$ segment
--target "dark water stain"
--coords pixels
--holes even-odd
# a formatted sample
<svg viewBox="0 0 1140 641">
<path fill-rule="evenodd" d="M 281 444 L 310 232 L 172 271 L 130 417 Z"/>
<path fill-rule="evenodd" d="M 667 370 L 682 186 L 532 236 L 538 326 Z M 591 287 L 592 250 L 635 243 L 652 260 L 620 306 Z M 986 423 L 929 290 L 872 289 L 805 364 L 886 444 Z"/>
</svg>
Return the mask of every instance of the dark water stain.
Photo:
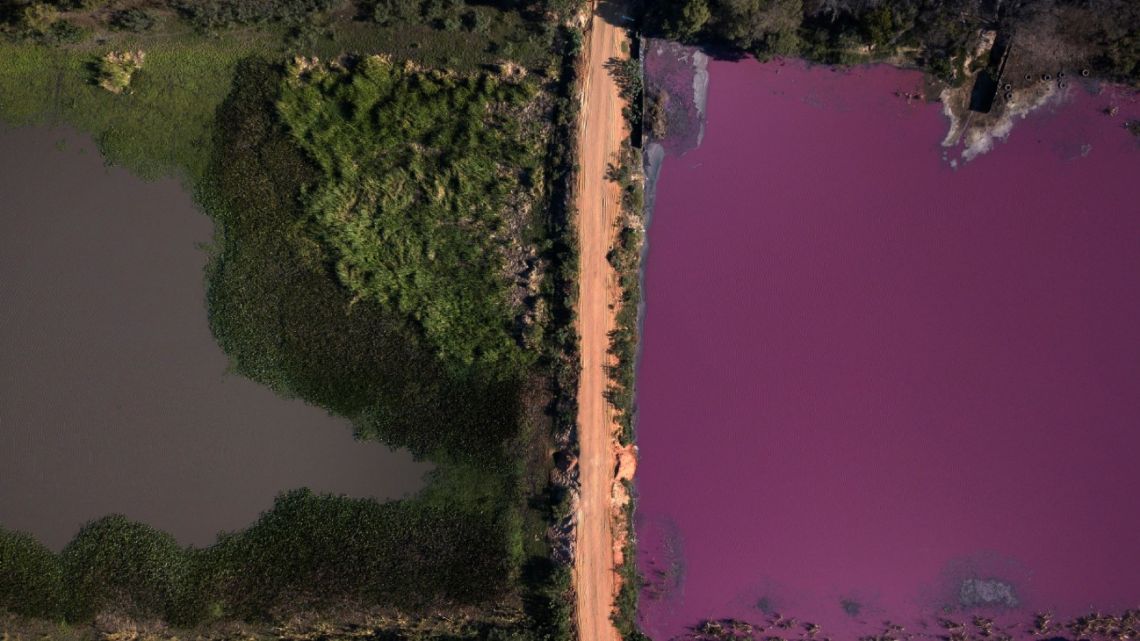
<svg viewBox="0 0 1140 641">
<path fill-rule="evenodd" d="M 145 183 L 121 169 L 106 168 L 89 139 L 66 129 L 0 130 L 0 526 L 34 533 L 51 548 L 60 549 L 84 521 L 117 511 L 167 531 L 186 544 L 209 545 L 219 531 L 246 527 L 283 490 L 300 487 L 358 497 L 397 498 L 418 489 L 429 466 L 377 443 L 355 442 L 348 422 L 297 400 L 282 399 L 266 388 L 227 371 L 228 362 L 208 331 L 203 274 L 213 225 L 174 179 Z"/>
<path fill-rule="evenodd" d="M 683 600 L 685 571 L 684 544 L 682 533 L 671 518 L 664 516 L 654 518 L 652 524 L 639 516 L 636 526 L 638 531 L 648 533 L 647 538 L 638 541 L 637 554 L 639 570 L 645 583 L 643 590 L 644 596 L 653 601 L 666 601 L 676 603 Z"/>
<path fill-rule="evenodd" d="M 844 598 L 840 600 L 840 607 L 843 609 L 844 613 L 851 617 L 856 617 L 861 614 L 863 607 L 861 603 L 851 598 Z"/>
</svg>

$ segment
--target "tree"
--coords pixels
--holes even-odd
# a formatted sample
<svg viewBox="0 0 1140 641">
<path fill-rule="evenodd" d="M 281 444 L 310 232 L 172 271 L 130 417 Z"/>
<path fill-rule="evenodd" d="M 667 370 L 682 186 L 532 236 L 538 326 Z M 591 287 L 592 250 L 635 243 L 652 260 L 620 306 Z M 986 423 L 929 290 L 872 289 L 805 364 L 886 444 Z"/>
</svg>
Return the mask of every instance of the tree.
<svg viewBox="0 0 1140 641">
<path fill-rule="evenodd" d="M 373 20 L 379 24 L 387 25 L 399 22 L 415 20 L 419 18 L 421 10 L 421 2 L 417 0 L 380 0 L 373 5 L 371 16 Z"/>
<path fill-rule="evenodd" d="M 0 609 L 28 616 L 50 617 L 58 614 L 63 583 L 62 574 L 58 557 L 29 535 L 0 529 Z"/>
<path fill-rule="evenodd" d="M 896 36 L 896 28 L 893 10 L 885 4 L 867 13 L 863 21 L 871 45 L 878 48 L 886 48 Z"/>
<path fill-rule="evenodd" d="M 24 8 L 21 17 L 21 25 L 27 29 L 41 35 L 47 34 L 51 27 L 59 19 L 59 12 L 55 7 L 41 3 L 34 3 Z"/>
<path fill-rule="evenodd" d="M 108 4 L 108 0 L 53 0 L 53 4 L 63 10 L 84 10 L 88 11 L 96 9 Z"/>
<path fill-rule="evenodd" d="M 188 568 L 188 555 L 170 535 L 143 524 L 131 521 L 120 515 L 112 515 L 87 523 L 64 549 L 61 558 L 67 587 L 70 592 L 68 615 L 72 620 L 86 620 L 101 609 L 108 607 L 120 609 L 133 616 L 169 616 L 175 612 Z"/>
<path fill-rule="evenodd" d="M 769 53 L 789 53 L 797 39 L 796 34 L 803 20 L 803 0 L 719 0 L 714 12 L 716 16 L 713 26 L 719 36 L 741 49 Z M 775 44 L 784 51 L 773 51 Z"/>
<path fill-rule="evenodd" d="M 685 0 L 680 6 L 667 28 L 670 36 L 679 40 L 688 40 L 694 37 L 706 26 L 712 15 L 707 0 Z"/>
<path fill-rule="evenodd" d="M 154 20 L 148 12 L 143 9 L 134 7 L 117 11 L 112 14 L 109 22 L 112 27 L 116 29 L 137 32 L 149 30 L 154 24 Z"/>
</svg>

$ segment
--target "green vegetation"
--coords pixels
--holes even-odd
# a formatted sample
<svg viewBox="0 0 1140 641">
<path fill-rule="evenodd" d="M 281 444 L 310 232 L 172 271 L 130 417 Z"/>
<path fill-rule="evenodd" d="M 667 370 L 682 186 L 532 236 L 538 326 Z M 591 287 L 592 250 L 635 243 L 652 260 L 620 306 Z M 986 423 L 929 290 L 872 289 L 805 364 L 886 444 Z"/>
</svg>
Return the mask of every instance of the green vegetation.
<svg viewBox="0 0 1140 641">
<path fill-rule="evenodd" d="M 443 361 L 469 367 L 475 363 L 513 368 L 528 362 L 511 331 L 521 310 L 512 309 L 509 276 L 528 268 L 513 230 L 528 226 L 529 190 L 542 191 L 543 150 L 538 132 L 524 133 L 519 115 L 536 100 L 537 86 L 485 73 L 465 77 L 395 65 L 377 56 L 361 60 L 352 70 L 294 65 L 278 106 L 293 139 L 318 168 L 320 176 L 303 196 L 308 223 L 330 257 L 314 256 L 312 260 L 332 263 L 339 279 L 356 300 L 374 300 L 413 318 Z"/>
<path fill-rule="evenodd" d="M 139 523 L 132 522 L 120 515 L 111 515 L 86 524 L 65 548 L 60 556 L 64 575 L 62 600 L 65 604 L 64 612 L 70 620 L 86 620 L 102 609 L 116 608 L 138 617 L 173 616 L 183 594 L 189 563 L 188 555 L 171 536 Z"/>
<path fill-rule="evenodd" d="M 92 133 L 109 162 L 124 166 L 146 177 L 184 173 L 192 182 L 202 178 L 209 160 L 216 109 L 228 92 L 237 60 L 251 53 L 257 45 L 232 36 L 215 41 L 191 34 L 171 42 L 140 41 L 132 34 L 124 34 L 114 48 L 85 45 L 62 48 L 22 42 L 7 42 L 0 36 L 0 121 L 19 125 L 58 120 Z M 146 65 L 131 78 L 129 95 L 115 95 L 98 86 L 93 67 L 111 50 L 145 51 Z"/>
<path fill-rule="evenodd" d="M 576 146 L 579 112 L 577 63 L 582 47 L 582 33 L 568 29 L 564 34 L 562 68 L 558 85 L 550 93 L 556 98 L 552 113 L 554 125 L 547 163 L 549 194 L 545 216 L 548 233 L 545 254 L 551 266 L 543 286 L 543 299 L 548 307 L 551 331 L 545 332 L 546 358 L 550 373 L 549 408 L 553 440 L 542 454 L 549 465 L 552 449 L 561 460 L 577 449 L 571 438 L 577 422 L 577 395 L 581 370 L 578 337 L 574 324 L 578 281 L 577 230 L 573 223 L 575 213 L 571 188 L 576 178 Z M 549 471 L 545 465 L 546 476 L 531 485 L 529 494 L 540 498 L 543 530 L 550 536 L 549 549 L 542 555 L 532 556 L 524 566 L 524 583 L 529 586 L 524 596 L 536 636 L 553 641 L 574 639 L 573 605 L 575 600 L 566 550 L 569 544 L 564 538 L 569 518 L 571 480 Z"/>
<path fill-rule="evenodd" d="M 98 60 L 96 64 L 96 79 L 99 86 L 112 93 L 119 94 L 127 90 L 134 75 L 142 66 L 145 59 L 145 53 L 141 52 L 110 52 Z"/>
<path fill-rule="evenodd" d="M 633 58 L 620 59 L 616 58 L 606 62 L 606 67 L 619 87 L 622 99 L 627 103 L 623 110 L 623 115 L 634 131 L 640 126 L 642 116 L 641 107 L 644 91 L 640 61 Z"/>
<path fill-rule="evenodd" d="M 53 6 L 35 2 L 24 7 L 19 16 L 19 24 L 30 32 L 40 36 L 48 34 L 52 26 L 59 20 L 59 11 Z"/>
<path fill-rule="evenodd" d="M 170 6 L 197 28 L 204 31 L 224 29 L 237 26 L 288 21 L 299 21 L 309 19 L 313 14 L 329 9 L 333 0 L 170 0 Z"/>
<path fill-rule="evenodd" d="M 301 490 L 280 496 L 273 508 L 248 530 L 224 539 L 210 552 L 217 555 L 226 611 L 255 618 L 276 606 L 295 605 L 297 599 L 318 605 L 334 605 L 347 597 L 416 612 L 446 606 L 492 604 L 511 589 L 511 568 L 507 536 L 509 529 L 480 514 L 471 513 L 455 505 L 431 506 L 414 501 L 384 503 L 315 495 Z"/>
<path fill-rule="evenodd" d="M 636 500 L 631 498 L 624 508 L 624 518 L 629 530 L 623 551 L 623 557 L 626 561 L 617 570 L 621 578 L 621 585 L 615 600 L 615 612 L 613 619 L 615 625 L 624 641 L 650 641 L 650 638 L 639 629 L 637 611 L 640 595 L 645 583 L 637 568 L 636 557 L 636 539 L 633 525 L 636 506 Z M 633 497 L 632 483 L 623 481 L 629 496 Z"/>
<path fill-rule="evenodd" d="M 633 55 L 627 60 L 610 60 L 606 66 L 616 81 L 627 106 L 622 110 L 632 132 L 629 140 L 624 141 L 618 156 L 609 166 L 607 178 L 621 187 L 621 213 L 617 238 L 607 257 L 619 279 L 621 295 L 615 314 L 615 326 L 610 335 L 609 353 L 614 356 L 615 362 L 608 372 L 610 383 L 607 389 L 607 399 L 616 411 L 616 417 L 621 430 L 617 437 L 621 445 L 628 446 L 635 442 L 635 371 L 640 338 L 641 273 L 643 253 L 645 209 L 642 158 L 641 150 L 635 146 L 644 117 L 644 82 L 640 61 Z M 636 535 L 634 528 L 636 502 L 631 482 L 622 480 L 628 500 L 624 507 L 622 524 L 625 529 L 623 556 L 624 562 L 616 569 L 622 579 L 612 619 L 624 641 L 649 641 L 638 627 L 637 614 L 639 595 L 644 583 L 636 565 Z"/>
<path fill-rule="evenodd" d="M 58 557 L 33 538 L 25 534 L 0 529 L 0 605 L 13 612 L 27 616 L 46 617 L 56 615 L 62 604 L 59 597 L 63 584 L 63 573 Z"/>
<path fill-rule="evenodd" d="M 421 530 L 455 556 L 418 555 L 421 581 L 451 581 L 440 588 L 403 581 L 413 588 L 397 595 L 370 578 L 363 598 L 406 607 L 432 607 L 461 593 L 487 600 L 544 588 L 528 581 L 527 567 L 549 555 L 541 536 L 547 521 L 530 503 L 544 491 L 549 464 L 549 428 L 540 412 L 548 401 L 539 376 L 502 364 L 490 372 L 478 362 L 460 369 L 442 359 L 415 318 L 376 296 L 362 296 L 344 285 L 325 253 L 330 247 L 311 200 L 335 177 L 335 156 L 326 156 L 324 168 L 314 155 L 338 150 L 336 143 L 304 151 L 307 135 L 348 135 L 334 125 L 350 116 L 324 109 L 341 90 L 361 99 L 362 111 L 373 116 L 384 114 L 367 92 L 380 77 L 390 80 L 388 105 L 407 105 L 398 93 L 427 87 L 432 75 L 407 68 L 366 70 L 369 62 L 325 76 L 323 88 L 264 62 L 252 60 L 240 65 L 233 93 L 219 111 L 218 152 L 202 199 L 218 224 L 219 240 L 211 270 L 209 294 L 213 330 L 239 371 L 288 394 L 299 395 L 353 419 L 360 434 L 407 447 L 442 464 L 427 491 L 405 509 L 466 518 L 463 528 L 432 530 L 428 521 L 406 526 L 406 532 Z M 360 553 L 379 562 L 392 551 L 365 547 Z M 265 580 L 265 586 L 279 586 L 278 580 L 304 582 L 302 573 Z M 263 598 L 241 606 L 244 616 L 271 603 Z M 428 556 L 455 561 L 455 567 L 424 566 Z M 382 133 L 363 141 L 340 141 L 346 145 L 380 144 Z M 464 559 L 479 559 L 493 570 L 479 571 L 479 563 L 458 564 Z M 307 123 L 305 130 L 288 125 L 290 117 Z M 339 578 L 341 570 L 324 568 L 321 573 Z M 257 585 L 244 587 L 240 593 L 258 594 Z M 401 230 L 410 239 L 423 229 Z M 435 86 L 444 97 L 449 93 L 441 83 Z M 447 121 L 431 130 L 446 131 Z M 459 92 L 473 85 L 456 83 Z"/>
<path fill-rule="evenodd" d="M 634 442 L 634 384 L 636 357 L 639 341 L 640 272 L 644 237 L 643 216 L 644 205 L 640 152 L 627 144 L 623 146 L 621 158 L 609 167 L 609 179 L 621 185 L 623 216 L 616 243 L 608 255 L 608 259 L 618 275 L 622 294 L 615 318 L 616 325 L 611 335 L 610 353 L 615 356 L 616 363 L 610 371 L 611 385 L 608 390 L 608 399 L 618 412 L 617 419 L 621 427 L 620 441 L 624 446 Z"/>
<path fill-rule="evenodd" d="M 309 199 L 327 173 L 301 149 L 304 143 L 286 123 L 288 108 L 311 114 L 319 112 L 312 103 L 303 111 L 294 103 L 306 94 L 318 107 L 330 99 L 325 91 L 302 92 L 301 80 L 261 61 L 241 65 L 232 95 L 219 111 L 219 144 L 208 192 L 204 199 L 219 225 L 219 244 L 211 270 L 209 295 L 215 332 L 240 371 L 283 392 L 301 396 L 352 418 L 361 434 L 405 446 L 443 465 L 418 502 L 490 521 L 502 544 L 494 549 L 464 552 L 499 561 L 511 572 L 499 572 L 496 585 L 512 585 L 511 575 L 521 584 L 522 605 L 533 629 L 565 630 L 558 607 L 560 574 L 549 562 L 544 536 L 549 520 L 550 426 L 540 412 L 552 402 L 541 374 L 496 366 L 489 374 L 479 361 L 458 370 L 441 360 L 418 323 L 377 298 L 355 295 L 321 256 L 325 250 L 321 227 L 313 223 Z M 556 319 L 542 323 L 560 329 L 545 334 L 529 349 L 545 371 L 555 370 L 555 382 L 568 369 L 558 340 L 573 334 Z M 393 81 L 390 91 L 418 90 L 435 77 L 407 69 L 374 70 Z M 534 183 L 533 190 L 553 203 L 563 181 L 565 158 L 551 154 L 545 164 L 557 180 Z M 557 314 L 562 296 L 553 279 L 543 278 L 536 296 Z M 553 208 L 533 211 L 534 235 L 557 224 Z M 559 243 L 538 244 L 540 261 L 556 261 Z M 351 90 L 352 78 L 328 76 L 333 93 Z M 496 594 L 496 586 L 480 584 L 476 593 Z M 470 86 L 455 76 L 457 91 L 466 92 Z M 403 105 L 403 99 L 393 94 L 390 105 Z"/>
<path fill-rule="evenodd" d="M 155 22 L 153 17 L 146 10 L 136 7 L 115 11 L 109 19 L 109 25 L 114 29 L 124 30 L 136 32 L 140 32 L 148 30 L 154 27 Z"/>
<path fill-rule="evenodd" d="M 481 377 L 479 371 L 457 372 L 438 359 L 409 318 L 371 298 L 357 299 L 321 259 L 324 249 L 320 237 L 315 237 L 305 201 L 306 185 L 320 181 L 320 172 L 295 143 L 276 111 L 285 83 L 279 70 L 266 62 L 252 60 L 239 67 L 234 92 L 219 111 L 218 142 L 209 182 L 199 192 L 216 224 L 218 240 L 210 270 L 208 294 L 212 329 L 237 371 L 284 394 L 298 396 L 352 419 L 361 435 L 410 449 L 419 456 L 449 456 L 498 467 L 504 442 L 516 435 L 520 414 L 520 376 Z"/>
<path fill-rule="evenodd" d="M 553 361 L 554 411 L 555 432 L 563 442 L 563 447 L 568 447 L 570 435 L 577 422 L 577 390 L 579 385 L 580 363 L 578 335 L 574 325 L 578 291 L 578 236 L 574 221 L 576 214 L 574 200 L 570 187 L 576 181 L 577 163 L 576 146 L 580 104 L 575 93 L 578 81 L 576 62 L 581 52 L 582 44 L 581 33 L 570 31 L 561 83 L 556 93 L 553 139 L 548 157 L 551 193 L 548 205 L 547 224 L 550 229 L 550 242 L 548 253 L 553 267 L 547 283 L 552 331 L 546 338 Z M 552 503 L 561 504 L 560 498 Z"/>
<path fill-rule="evenodd" d="M 1140 5 L 1130 0 L 1042 0 L 997 5 L 978 0 L 694 0 L 665 0 L 646 4 L 646 29 L 649 34 L 700 44 L 729 55 L 754 54 L 761 58 L 776 56 L 795 56 L 830 64 L 852 64 L 882 60 L 911 63 L 950 83 L 962 79 L 961 67 L 975 47 L 981 28 L 1016 33 L 1024 66 L 1055 71 L 1058 64 L 1085 67 L 1104 78 L 1132 84 L 1140 83 Z"/>
<path fill-rule="evenodd" d="M 66 1 L 31 3 L 21 0 L 0 0 L 0 122 L 11 124 L 62 122 L 94 135 L 108 161 L 149 178 L 180 174 L 197 185 L 209 165 L 216 110 L 230 91 L 238 61 L 254 54 L 280 60 L 296 54 L 332 59 L 345 52 L 390 54 L 396 60 L 411 60 L 423 66 L 470 72 L 511 59 L 544 80 L 553 80 L 560 68 L 560 33 L 512 7 L 472 6 L 486 25 L 485 32 L 444 31 L 424 22 L 419 16 L 381 26 L 355 19 L 358 4 L 344 0 L 321 4 L 329 9 L 312 13 L 299 25 L 283 8 L 307 6 L 309 2 L 261 0 L 222 0 L 186 3 L 202 10 L 223 5 L 243 14 L 264 4 L 276 6 L 276 20 L 240 27 L 203 29 L 172 1 L 162 0 L 139 7 L 87 7 L 86 3 Z M 130 95 L 114 96 L 99 87 L 95 66 L 111 51 L 143 51 L 147 63 L 131 81 Z M 33 7 L 52 19 L 48 22 L 34 20 L 36 29 L 30 29 L 23 15 Z"/>
<path fill-rule="evenodd" d="M 372 500 L 313 495 L 305 489 L 284 494 L 253 526 L 239 533 L 223 535 L 217 544 L 205 549 L 182 548 L 168 535 L 115 514 L 87 524 L 58 556 L 51 553 L 25 535 L 0 531 L 0 557 L 4 562 L 4 584 L 0 584 L 0 606 L 21 614 L 86 621 L 99 612 L 110 611 L 141 619 L 157 617 L 182 625 L 192 625 L 222 616 L 258 619 L 279 608 L 328 607 L 348 602 L 376 603 L 412 612 L 494 603 L 512 589 L 510 557 L 506 552 L 508 528 L 478 513 L 415 501 L 380 503 Z"/>
<path fill-rule="evenodd" d="M 411 500 L 384 503 L 287 491 L 250 529 L 224 534 L 208 549 L 184 549 L 165 534 L 115 515 L 89 523 L 61 554 L 53 554 L 27 536 L 0 530 L 0 611 L 83 624 L 105 612 L 193 627 L 232 619 L 265 620 L 308 609 L 383 608 L 394 617 L 382 629 L 396 634 L 445 610 L 463 623 L 417 627 L 424 638 L 569 639 L 569 572 L 551 559 L 545 531 L 562 513 L 566 489 L 550 485 L 551 457 L 573 425 L 578 359 L 572 317 L 576 256 L 566 194 L 572 176 L 573 62 L 581 35 L 559 25 L 577 0 L 512 4 L 416 3 L 413 11 L 376 20 L 376 3 L 329 0 L 238 0 L 81 3 L 68 0 L 44 3 L 28 21 L 23 0 L 0 0 L 0 123 L 64 122 L 94 135 L 106 159 L 148 177 L 180 175 L 216 225 L 207 274 L 209 324 L 235 371 L 352 420 L 361 438 L 376 438 L 437 464 L 429 487 Z M 142 67 L 108 54 L 127 51 L 146 55 Z"/>
</svg>

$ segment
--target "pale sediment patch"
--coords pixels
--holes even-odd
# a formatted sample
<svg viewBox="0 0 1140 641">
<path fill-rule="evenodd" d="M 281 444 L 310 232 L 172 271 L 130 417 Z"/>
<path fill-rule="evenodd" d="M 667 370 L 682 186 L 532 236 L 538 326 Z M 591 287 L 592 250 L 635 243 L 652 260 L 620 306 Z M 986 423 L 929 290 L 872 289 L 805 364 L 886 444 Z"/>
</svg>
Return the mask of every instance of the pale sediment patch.
<svg viewBox="0 0 1140 641">
<path fill-rule="evenodd" d="M 1024 100 L 1017 100 L 1011 103 L 997 120 L 991 125 L 969 129 L 966 133 L 963 158 L 968 161 L 991 150 L 995 140 L 1007 138 L 1014 126 L 1015 118 L 1023 119 L 1055 98 L 1060 98 L 1062 94 L 1054 85 L 1048 85 L 1046 90 L 1034 96 L 1029 96 Z"/>
<path fill-rule="evenodd" d="M 632 499 L 628 483 L 632 482 L 636 472 L 638 449 L 633 443 L 619 447 L 615 442 L 614 455 L 616 461 L 612 489 L 612 518 L 615 524 L 614 533 L 613 553 L 615 567 L 620 567 L 626 562 L 625 551 L 629 540 L 630 526 L 627 508 Z M 615 579 L 615 596 L 620 590 L 622 578 L 620 572 Z"/>
<path fill-rule="evenodd" d="M 645 215 L 647 225 L 653 209 L 656 182 L 666 155 L 679 156 L 700 146 L 705 132 L 708 90 L 710 78 L 708 70 L 709 56 L 695 47 L 654 39 L 646 39 L 644 49 L 647 53 L 643 62 L 643 71 L 649 95 L 666 97 L 663 105 L 666 133 L 655 135 L 651 133 L 643 151 L 643 168 L 645 176 Z"/>
<path fill-rule="evenodd" d="M 645 187 L 644 194 L 646 226 L 648 226 L 655 199 L 655 189 L 665 155 L 665 149 L 660 143 L 650 142 L 645 147 L 643 154 L 643 169 L 645 177 Z"/>
<path fill-rule="evenodd" d="M 693 51 L 692 62 L 694 72 L 693 81 L 693 102 L 698 115 L 698 131 L 695 145 L 699 147 L 703 139 L 705 129 L 707 98 L 709 82 L 709 73 L 707 69 L 709 57 L 700 50 Z"/>
<path fill-rule="evenodd" d="M 654 39 L 647 39 L 644 48 L 646 52 L 644 68 L 647 97 L 659 99 L 665 126 L 651 132 L 651 137 L 664 145 L 670 154 L 679 156 L 699 146 L 703 136 L 709 77 L 708 69 L 709 57 L 695 47 Z"/>
<path fill-rule="evenodd" d="M 942 142 L 943 147 L 951 147 L 956 146 L 959 142 L 966 124 L 967 115 L 959 115 L 956 111 L 954 102 L 956 97 L 954 89 L 947 88 L 942 91 L 939 97 L 943 107 L 943 114 L 947 117 L 950 122 L 949 130 Z"/>
<path fill-rule="evenodd" d="M 950 127 L 942 143 L 944 147 L 962 146 L 961 158 L 967 162 L 992 150 L 996 141 L 1008 139 L 1017 119 L 1024 119 L 1031 113 L 1052 102 L 1059 102 L 1066 94 L 1051 83 L 1040 89 L 1016 92 L 1014 98 L 996 113 L 980 114 L 969 110 L 969 93 L 960 88 L 944 89 L 940 96 L 943 106 L 943 112 L 950 121 Z"/>
</svg>

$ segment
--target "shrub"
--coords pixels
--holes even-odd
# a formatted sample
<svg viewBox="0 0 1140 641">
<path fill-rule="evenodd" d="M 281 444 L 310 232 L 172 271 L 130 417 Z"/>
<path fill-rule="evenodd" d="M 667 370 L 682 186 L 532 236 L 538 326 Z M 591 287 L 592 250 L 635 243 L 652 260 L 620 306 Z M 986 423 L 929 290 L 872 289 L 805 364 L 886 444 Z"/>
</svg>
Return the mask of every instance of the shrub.
<svg viewBox="0 0 1140 641">
<path fill-rule="evenodd" d="M 29 535 L 0 529 L 0 609 L 27 616 L 44 617 L 53 617 L 60 614 L 62 586 L 62 571 L 58 557 Z"/>
<path fill-rule="evenodd" d="M 421 0 L 376 0 L 367 15 L 376 22 L 383 25 L 420 19 L 422 4 Z"/>
<path fill-rule="evenodd" d="M 490 28 L 490 20 L 484 12 L 476 10 L 471 10 L 464 14 L 463 22 L 467 29 L 474 33 L 484 33 Z"/>
<path fill-rule="evenodd" d="M 298 490 L 279 495 L 273 507 L 246 531 L 223 538 L 214 551 L 226 577 L 221 589 L 234 612 L 255 616 L 275 606 L 291 602 L 328 605 L 356 599 L 412 610 L 435 606 L 485 604 L 499 598 L 510 586 L 511 567 L 508 556 L 506 531 L 494 517 L 445 506 L 428 506 L 415 502 L 388 502 L 313 494 L 308 490 Z"/>
<path fill-rule="evenodd" d="M 655 3 L 648 8 L 650 15 L 650 20 L 660 25 L 663 34 L 669 38 L 683 41 L 690 40 L 703 30 L 712 16 L 709 5 L 708 0 L 683 0 L 673 3 Z"/>
<path fill-rule="evenodd" d="M 423 14 L 426 18 L 439 20 L 449 16 L 455 16 L 463 9 L 464 5 L 463 0 L 423 0 L 422 7 Z"/>
<path fill-rule="evenodd" d="M 1140 82 L 1140 26 L 1137 26 L 1108 42 L 1104 52 L 1098 61 L 1111 77 L 1126 79 L 1134 83 Z"/>
<path fill-rule="evenodd" d="M 217 30 L 241 25 L 288 21 L 298 22 L 309 18 L 313 13 L 326 10 L 331 6 L 333 0 L 170 0 L 171 4 L 183 17 L 200 30 Z"/>
<path fill-rule="evenodd" d="M 518 382 L 448 371 L 406 317 L 370 298 L 356 299 L 324 262 L 322 245 L 304 205 L 307 188 L 318 179 L 319 171 L 289 135 L 276 110 L 282 87 L 280 71 L 262 60 L 249 59 L 238 66 L 232 94 L 218 111 L 218 139 L 208 182 L 200 192 L 222 238 L 208 270 L 208 301 L 211 327 L 221 347 L 233 361 L 238 372 L 286 394 L 299 396 L 353 421 L 362 437 L 382 439 L 390 445 L 410 448 L 418 457 L 446 452 L 457 458 L 497 465 L 502 444 L 516 434 L 519 411 Z"/>
<path fill-rule="evenodd" d="M 121 515 L 111 515 L 86 524 L 60 554 L 68 592 L 66 611 L 71 620 L 87 620 L 100 610 L 111 609 L 136 617 L 172 616 L 176 615 L 188 567 L 188 555 L 171 536 L 143 524 L 131 521 Z"/>
<path fill-rule="evenodd" d="M 438 22 L 440 28 L 447 31 L 458 31 L 461 27 L 463 23 L 459 15 L 449 13 L 440 20 Z"/>
<path fill-rule="evenodd" d="M 73 22 L 66 20 L 58 20 L 50 25 L 46 32 L 40 35 L 40 40 L 46 44 L 52 45 L 63 44 L 69 44 L 79 42 L 87 35 L 88 31 Z"/>
<path fill-rule="evenodd" d="M 524 226 L 515 206 L 542 173 L 542 143 L 527 140 L 515 113 L 534 95 L 533 86 L 484 73 L 465 77 L 419 71 L 374 57 L 361 61 L 353 71 L 297 64 L 277 106 L 296 144 L 316 163 L 321 173 L 304 198 L 310 227 L 340 280 L 356 300 L 373 300 L 405 316 L 418 326 L 444 363 L 460 372 L 476 365 L 509 373 L 530 359 L 518 345 L 513 327 L 516 311 L 509 300 L 508 253 L 513 240 L 507 225 Z"/>
<path fill-rule="evenodd" d="M 136 32 L 146 31 L 152 28 L 154 24 L 154 20 L 148 12 L 141 8 L 133 7 L 132 8 L 116 11 L 111 16 L 109 23 L 114 29 Z"/>
<path fill-rule="evenodd" d="M 128 88 L 135 73 L 141 68 L 145 58 L 145 53 L 141 51 L 131 52 L 109 52 L 97 61 L 95 65 L 96 81 L 99 86 L 112 93 L 118 94 L 122 93 Z"/>
<path fill-rule="evenodd" d="M 21 26 L 31 32 L 41 35 L 47 34 L 52 26 L 59 18 L 59 11 L 53 6 L 42 3 L 34 3 L 25 7 L 22 12 L 20 22 Z"/>
</svg>

